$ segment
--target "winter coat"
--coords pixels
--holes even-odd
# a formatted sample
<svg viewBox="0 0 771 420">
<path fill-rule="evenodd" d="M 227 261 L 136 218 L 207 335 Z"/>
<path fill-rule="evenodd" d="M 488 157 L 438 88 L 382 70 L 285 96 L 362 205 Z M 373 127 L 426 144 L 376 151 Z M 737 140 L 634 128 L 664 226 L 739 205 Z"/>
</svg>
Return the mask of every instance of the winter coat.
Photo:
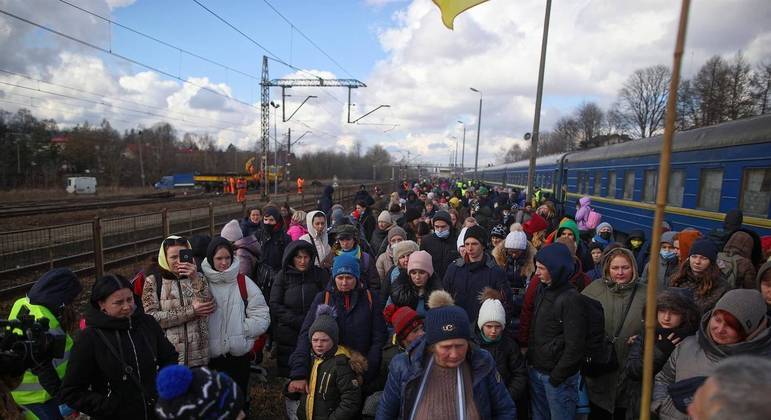
<svg viewBox="0 0 771 420">
<path fill-rule="evenodd" d="M 513 261 L 509 259 L 503 242 L 492 250 L 492 255 L 498 265 L 506 274 L 507 280 L 512 288 L 524 288 L 527 281 L 535 271 L 535 258 L 536 250 L 529 241 L 525 253 L 518 259 Z"/>
<path fill-rule="evenodd" d="M 212 299 L 208 286 L 203 276 L 199 275 L 195 282 L 188 278 L 177 278 L 170 272 L 161 269 L 159 274 L 162 278 L 160 297 L 160 302 L 158 298 L 156 273 L 146 277 L 142 294 L 142 304 L 145 313 L 154 317 L 164 331 L 168 339 L 174 346 L 179 354 L 179 363 L 192 367 L 208 365 L 209 355 L 208 321 L 206 317 L 199 317 L 195 314 L 192 303 L 193 299 L 205 301 Z"/>
<path fill-rule="evenodd" d="M 370 241 L 374 232 L 376 228 L 377 224 L 376 220 L 372 213 L 371 209 L 367 208 L 364 213 L 360 214 L 358 219 L 358 223 L 362 230 L 367 241 Z"/>
<path fill-rule="evenodd" d="M 278 376 L 289 377 L 289 359 L 296 346 L 303 322 L 316 295 L 324 289 L 330 278 L 326 271 L 314 265 L 304 272 L 298 271 L 293 264 L 293 259 L 299 250 L 304 249 L 314 257 L 312 245 L 303 241 L 289 243 L 284 254 L 282 269 L 277 275 L 271 291 L 269 306 L 273 325 L 272 337 L 277 348 Z"/>
<path fill-rule="evenodd" d="M 298 240 L 304 235 L 308 234 L 308 229 L 304 226 L 299 223 L 292 221 L 287 229 L 287 233 L 291 240 L 294 241 Z"/>
<path fill-rule="evenodd" d="M 322 195 L 318 200 L 318 210 L 322 211 L 326 215 L 328 222 L 331 218 L 331 209 L 333 204 L 333 200 L 332 196 L 334 191 L 334 189 L 331 185 L 327 185 L 324 189 Z"/>
<path fill-rule="evenodd" d="M 498 372 L 501 376 L 503 382 L 506 386 L 512 399 L 516 402 L 526 396 L 528 376 L 525 360 L 515 340 L 505 332 L 498 341 L 490 343 L 487 342 L 480 336 L 477 341 L 480 347 L 490 353 L 494 358 Z"/>
<path fill-rule="evenodd" d="M 250 277 L 254 275 L 254 272 L 259 260 L 261 252 L 261 246 L 254 235 L 249 235 L 242 238 L 233 243 L 235 254 L 239 261 L 239 273 Z"/>
<path fill-rule="evenodd" d="M 409 275 L 406 270 L 400 274 L 395 282 L 391 286 L 391 292 L 390 294 L 391 300 L 397 307 L 408 306 L 417 311 L 419 315 L 425 315 L 427 308 L 428 310 L 427 301 L 428 297 L 433 291 L 442 289 L 441 282 L 434 272 L 430 277 L 425 286 L 424 293 L 420 295 L 418 289 L 413 284 Z"/>
<path fill-rule="evenodd" d="M 512 313 L 511 303 L 513 302 L 512 290 L 507 282 L 505 274 L 496 264 L 492 257 L 484 254 L 482 261 L 474 263 L 466 262 L 463 258 L 459 258 L 453 263 L 448 268 L 442 282 L 442 288 L 452 295 L 456 305 L 462 307 L 467 313 L 472 324 L 476 324 L 481 303 L 478 298 L 483 289 L 487 287 L 500 291 L 503 296 L 503 303 L 507 313 L 507 321 L 511 319 Z"/>
<path fill-rule="evenodd" d="M 676 255 L 667 260 L 659 256 L 659 266 L 657 276 L 657 290 L 664 290 L 670 286 L 670 277 L 678 271 L 678 260 Z M 650 261 L 645 266 L 642 272 L 641 281 L 646 282 L 647 284 Z"/>
<path fill-rule="evenodd" d="M 390 244 L 386 247 L 386 251 L 382 253 L 377 257 L 376 266 L 377 273 L 382 285 L 385 280 L 388 273 L 394 265 L 393 258 L 392 250 Z"/>
<path fill-rule="evenodd" d="M 581 293 L 600 302 L 603 308 L 605 320 L 605 333 L 607 337 L 613 337 L 620 324 L 624 323 L 615 342 L 615 349 L 619 368 L 599 376 L 585 378 L 588 390 L 590 401 L 607 411 L 613 412 L 616 407 L 622 407 L 625 400 L 624 395 L 626 391 L 622 383 L 620 374 L 624 367 L 629 351 L 628 340 L 631 336 L 642 333 L 642 322 L 641 315 L 646 301 L 645 286 L 640 284 L 634 285 L 639 282 L 635 272 L 631 282 L 622 286 L 615 283 L 611 283 L 605 278 L 599 281 L 593 282 Z M 624 310 L 630 303 L 631 298 L 631 305 L 624 319 Z M 606 261 L 606 266 L 611 261 Z"/>
<path fill-rule="evenodd" d="M 261 246 L 262 254 L 261 264 L 267 264 L 275 273 L 280 269 L 284 250 L 287 244 L 292 241 L 288 234 L 282 229 L 276 225 L 268 231 L 264 229 L 256 235 Z M 262 225 L 265 227 L 271 225 Z"/>
<path fill-rule="evenodd" d="M 395 356 L 390 365 L 387 383 L 378 406 L 376 420 L 407 419 L 416 402 L 418 390 L 431 354 L 426 349 L 427 345 L 425 339 L 421 338 L 412 345 L 408 350 Z M 466 363 L 470 364 L 472 378 L 474 402 L 481 419 L 516 419 L 516 409 L 513 401 L 501 377 L 497 372 L 495 361 L 489 352 L 472 345 L 467 352 Z"/>
<path fill-rule="evenodd" d="M 443 239 L 438 237 L 434 234 L 424 236 L 421 241 L 420 249 L 428 252 L 432 257 L 432 264 L 434 271 L 440 279 L 444 278 L 448 268 L 456 259 L 460 257 L 456 245 L 458 234 L 453 227 L 449 236 Z"/>
<path fill-rule="evenodd" d="M 771 319 L 767 319 L 764 327 L 745 341 L 728 345 L 720 345 L 713 342 L 708 331 L 708 326 L 711 315 L 711 311 L 703 315 L 697 334 L 686 338 L 677 346 L 660 372 L 655 376 L 651 411 L 659 415 L 660 419 L 671 419 L 684 420 L 689 417 L 677 410 L 668 392 L 668 387 L 676 382 L 695 377 L 711 375 L 718 364 L 727 357 L 744 354 L 770 358 L 771 354 L 771 330 L 768 326 Z"/>
<path fill-rule="evenodd" d="M 314 257 L 314 264 L 319 267 L 321 267 L 324 260 L 330 252 L 331 248 L 328 242 L 328 236 L 325 230 L 320 236 L 313 227 L 312 222 L 313 219 L 319 211 L 312 211 L 307 213 L 306 218 L 306 224 L 309 228 L 308 233 L 302 236 L 300 239 L 313 244 L 316 250 L 316 254 Z"/>
<path fill-rule="evenodd" d="M 337 322 L 339 329 L 339 344 L 362 354 L 367 358 L 368 368 L 364 376 L 365 384 L 374 382 L 379 370 L 382 355 L 381 351 L 387 336 L 385 321 L 382 314 L 383 308 L 376 292 L 367 290 L 360 281 L 357 287 L 350 292 L 344 294 L 336 290 L 335 283 L 331 281 L 325 290 L 316 295 L 306 316 L 297 339 L 297 345 L 289 360 L 291 379 L 308 379 L 311 365 L 310 355 L 311 349 L 308 332 L 316 317 L 317 306 L 325 303 L 328 295 L 328 304 L 335 307 L 337 312 Z M 348 309 L 343 305 L 346 301 L 350 302 Z"/>
<path fill-rule="evenodd" d="M 586 231 L 591 230 L 586 224 L 588 220 L 590 211 L 592 210 L 591 205 L 591 197 L 583 197 L 579 199 L 580 208 L 577 209 L 575 215 L 575 220 L 580 231 Z"/>
<path fill-rule="evenodd" d="M 370 241 L 370 245 L 377 259 L 382 254 L 381 250 L 381 246 L 385 240 L 387 242 L 387 236 L 391 228 L 396 225 L 392 224 L 383 230 L 378 227 L 375 228 L 372 234 Z"/>
<path fill-rule="evenodd" d="M 269 310 L 261 291 L 250 278 L 245 277 L 245 283 L 247 294 L 247 304 L 245 309 L 244 302 L 237 281 L 239 273 L 239 262 L 237 256 L 230 267 L 222 272 L 215 271 L 209 264 L 208 260 L 203 260 L 202 267 L 211 292 L 217 305 L 216 310 L 208 317 L 209 329 L 209 353 L 212 358 L 226 355 L 241 356 L 247 353 L 252 349 L 255 339 L 266 332 L 270 324 Z"/>
<path fill-rule="evenodd" d="M 736 261 L 736 284 L 728 286 L 741 288 L 754 289 L 755 285 L 756 269 L 752 262 L 752 252 L 754 244 L 753 239 L 749 234 L 741 231 L 736 231 L 728 240 L 723 248 L 723 252 Z"/>
<path fill-rule="evenodd" d="M 680 276 L 678 272 L 670 278 L 670 286 L 691 289 L 694 293 L 694 299 L 701 313 L 704 313 L 712 309 L 717 302 L 730 288 L 720 274 L 713 282 L 712 288 L 701 295 L 698 290 L 703 280 L 692 271 L 689 265 L 688 258 L 680 264 L 685 264 L 685 272 Z"/>
<path fill-rule="evenodd" d="M 61 401 L 73 409 L 97 419 L 121 420 L 155 419 L 154 406 L 157 397 L 155 379 L 160 367 L 177 363 L 178 355 L 156 320 L 145 314 L 139 306 L 129 318 L 113 318 L 89 304 L 86 309 L 85 319 L 88 327 L 81 331 L 72 348 L 67 369 L 60 392 Z M 124 372 L 123 363 L 134 370 L 136 377 L 142 386 L 142 391 Z M 122 364 L 100 337 L 97 330 L 101 331 L 123 361 Z"/>
<path fill-rule="evenodd" d="M 578 257 L 581 262 L 583 269 L 587 271 L 594 268 L 594 264 L 589 247 L 587 246 L 585 242 L 580 239 L 578 226 L 575 221 L 565 218 L 560 224 L 555 234 L 554 239 L 558 238 L 563 229 L 569 229 L 573 234 L 576 241 L 576 257 Z"/>
<path fill-rule="evenodd" d="M 252 235 L 256 233 L 262 229 L 261 222 L 254 223 L 247 217 L 241 220 L 239 224 L 243 235 L 245 237 Z"/>
<path fill-rule="evenodd" d="M 360 417 L 360 408 L 362 404 L 362 394 L 360 378 L 366 361 L 361 354 L 351 352 L 343 346 L 336 346 L 326 354 L 320 357 L 314 355 L 311 376 L 314 380 L 309 380 L 309 386 L 313 387 L 312 398 L 302 398 L 296 416 L 301 420 L 308 419 L 306 412 L 311 400 L 313 409 L 310 417 L 314 420 L 337 420 L 356 419 Z"/>
</svg>

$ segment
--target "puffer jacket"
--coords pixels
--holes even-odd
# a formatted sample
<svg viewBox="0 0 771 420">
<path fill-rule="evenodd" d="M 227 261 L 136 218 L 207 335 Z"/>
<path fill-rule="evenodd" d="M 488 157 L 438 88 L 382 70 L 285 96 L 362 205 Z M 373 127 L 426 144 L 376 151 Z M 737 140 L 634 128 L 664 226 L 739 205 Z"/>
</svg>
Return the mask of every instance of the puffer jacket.
<svg viewBox="0 0 771 420">
<path fill-rule="evenodd" d="M 437 276 L 442 280 L 448 268 L 456 259 L 460 257 L 456 245 L 458 238 L 458 232 L 452 228 L 450 234 L 447 238 L 440 238 L 434 234 L 427 235 L 422 238 L 420 245 L 420 249 L 428 252 L 432 257 L 432 265 Z"/>
<path fill-rule="evenodd" d="M 626 391 L 620 374 L 626 362 L 630 347 L 627 343 L 629 338 L 640 333 L 642 329 L 642 321 L 641 316 L 646 300 L 645 288 L 643 284 L 639 284 L 636 267 L 633 267 L 633 276 L 631 282 L 624 285 L 620 285 L 606 278 L 593 282 L 581 293 L 600 302 L 603 308 L 605 320 L 605 335 L 612 338 L 622 321 L 623 325 L 615 342 L 615 349 L 619 368 L 599 376 L 585 378 L 589 394 L 590 401 L 607 411 L 613 412 L 615 408 L 623 406 L 626 400 L 623 396 Z M 619 252 L 623 252 L 632 258 L 631 252 L 622 248 Z M 605 258 L 605 266 L 609 266 L 611 258 Z M 624 312 L 631 301 L 631 305 L 624 319 Z"/>
<path fill-rule="evenodd" d="M 377 271 L 381 284 L 384 282 L 387 274 L 391 269 L 394 266 L 392 250 L 390 244 L 389 244 L 384 252 L 380 254 L 377 258 L 376 263 L 376 267 Z"/>
<path fill-rule="evenodd" d="M 146 277 L 142 295 L 142 304 L 145 313 L 154 317 L 164 331 L 168 339 L 174 346 L 179 354 L 179 363 L 192 367 L 208 365 L 209 360 L 209 342 L 208 319 L 196 316 L 192 304 L 193 298 L 205 301 L 212 299 L 208 286 L 203 276 L 199 275 L 194 283 L 190 278 L 177 278 L 172 272 L 160 269 L 161 283 L 160 302 L 158 298 L 156 273 Z"/>
<path fill-rule="evenodd" d="M 728 345 L 721 345 L 714 343 L 709 334 L 708 327 L 712 311 L 708 311 L 702 318 L 699 329 L 696 335 L 685 338 L 675 349 L 662 369 L 655 377 L 651 410 L 662 419 L 685 420 L 689 416 L 677 410 L 668 392 L 668 386 L 686 379 L 702 376 L 710 376 L 718 364 L 727 357 L 739 355 L 753 355 L 767 358 L 771 357 L 771 329 L 769 325 L 770 319 L 766 319 L 765 326 L 758 331 L 745 341 Z"/>
<path fill-rule="evenodd" d="M 495 360 L 497 369 L 513 400 L 518 401 L 526 396 L 528 376 L 525 360 L 515 340 L 505 332 L 497 342 L 487 342 L 479 335 L 477 341 L 480 347 L 489 352 Z"/>
<path fill-rule="evenodd" d="M 308 234 L 308 229 L 304 226 L 299 223 L 292 221 L 287 229 L 287 233 L 292 241 L 298 240 L 304 235 Z"/>
<path fill-rule="evenodd" d="M 242 356 L 251 350 L 255 339 L 266 332 L 270 324 L 269 310 L 261 291 L 247 276 L 245 280 L 247 292 L 247 302 L 246 309 L 237 282 L 239 262 L 237 256 L 230 267 L 224 272 L 218 272 L 212 268 L 207 260 L 203 261 L 202 266 L 205 278 L 209 283 L 210 290 L 217 304 L 217 309 L 208 317 L 209 327 L 209 351 L 210 357 L 217 357 L 229 354 L 235 356 Z"/>
<path fill-rule="evenodd" d="M 442 282 L 442 288 L 452 295 L 456 305 L 462 307 L 467 313 L 472 322 L 477 319 L 481 303 L 478 298 L 483 289 L 487 287 L 500 291 L 503 296 L 503 302 L 507 317 L 507 321 L 511 320 L 513 309 L 512 305 L 513 299 L 512 291 L 507 281 L 504 272 L 498 267 L 493 258 L 485 254 L 482 261 L 474 263 L 468 263 L 462 258 L 458 259 L 448 267 Z"/>
<path fill-rule="evenodd" d="M 416 402 L 418 390 L 431 354 L 427 350 L 426 338 L 422 338 L 411 345 L 407 352 L 403 352 L 394 357 L 390 365 L 387 382 L 377 409 L 376 420 L 408 419 L 412 409 Z M 472 378 L 474 402 L 481 419 L 515 419 L 517 415 L 514 403 L 501 377 L 497 372 L 495 361 L 490 353 L 472 344 L 467 353 L 466 362 L 470 364 Z"/>
<path fill-rule="evenodd" d="M 756 269 L 752 262 L 752 254 L 754 243 L 753 238 L 748 234 L 742 231 L 737 231 L 728 239 L 722 251 L 729 256 L 735 258 L 737 271 L 736 276 L 736 284 L 731 286 L 750 289 L 754 289 L 755 285 Z"/>
<path fill-rule="evenodd" d="M 286 248 L 283 259 L 282 269 L 277 275 L 271 291 L 269 307 L 272 319 L 272 337 L 277 348 L 276 354 L 277 358 L 278 376 L 289 377 L 289 359 L 296 346 L 303 322 L 316 295 L 323 290 L 329 281 L 329 277 L 326 271 L 314 265 L 310 266 L 306 272 L 299 272 L 293 265 L 293 258 L 301 249 L 307 252 L 315 259 L 314 246 L 304 241 L 293 241 Z"/>
<path fill-rule="evenodd" d="M 591 210 L 591 197 L 581 197 L 579 200 L 580 208 L 577 209 L 575 215 L 575 220 L 580 231 L 587 231 L 591 229 L 586 225 L 588 220 L 589 214 Z"/>
<path fill-rule="evenodd" d="M 233 243 L 235 254 L 239 261 L 239 267 L 238 272 L 249 277 L 253 276 L 255 268 L 260 258 L 260 244 L 254 235 L 248 235 L 238 240 Z"/>
<path fill-rule="evenodd" d="M 328 241 L 328 237 L 326 229 L 320 236 L 313 227 L 313 219 L 318 213 L 325 214 L 320 211 L 312 211 L 307 213 L 306 218 L 306 225 L 308 228 L 308 233 L 300 237 L 300 240 L 303 240 L 314 245 L 316 252 L 314 258 L 314 264 L 318 267 L 322 267 L 322 261 L 326 260 L 327 255 L 332 251 Z"/>
<path fill-rule="evenodd" d="M 362 404 L 361 376 L 366 366 L 366 359 L 360 354 L 349 350 L 343 346 L 336 346 L 323 356 L 313 356 L 312 377 L 315 377 L 314 384 L 308 386 L 313 386 L 313 395 L 301 399 L 297 414 L 298 419 L 326 420 L 331 419 L 337 420 L 356 419 L 360 418 L 360 408 Z M 312 401 L 312 412 L 310 417 L 306 414 Z"/>
<path fill-rule="evenodd" d="M 441 289 L 441 282 L 435 272 L 430 276 L 425 286 L 424 294 L 420 295 L 418 290 L 412 282 L 410 276 L 405 270 L 399 274 L 396 280 L 391 286 L 391 290 L 390 294 L 391 300 L 397 307 L 408 306 L 417 311 L 419 315 L 425 316 L 428 309 L 427 301 L 428 297 L 433 291 Z"/>
<path fill-rule="evenodd" d="M 130 318 L 113 318 L 90 305 L 86 309 L 85 319 L 88 327 L 81 331 L 72 348 L 67 369 L 59 394 L 61 400 L 75 410 L 88 415 L 93 419 L 128 420 L 155 419 L 154 406 L 157 397 L 155 379 L 160 367 L 177 363 L 178 354 L 154 318 L 144 313 L 138 306 Z M 97 330 L 101 331 L 126 365 L 134 370 L 142 389 L 124 373 L 123 365 L 107 346 L 98 334 Z"/>
</svg>

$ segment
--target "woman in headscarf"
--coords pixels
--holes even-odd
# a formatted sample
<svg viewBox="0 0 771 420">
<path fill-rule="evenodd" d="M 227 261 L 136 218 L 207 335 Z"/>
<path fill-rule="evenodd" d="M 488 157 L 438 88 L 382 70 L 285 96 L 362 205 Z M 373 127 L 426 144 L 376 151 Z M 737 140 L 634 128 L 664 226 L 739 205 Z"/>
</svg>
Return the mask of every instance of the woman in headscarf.
<svg viewBox="0 0 771 420">
<path fill-rule="evenodd" d="M 312 211 L 306 214 L 306 225 L 309 232 L 299 238 L 310 243 L 315 247 L 316 251 L 314 258 L 314 263 L 317 267 L 328 268 L 323 266 L 322 262 L 324 261 L 331 250 L 328 240 L 327 225 L 327 219 L 325 215 L 322 211 Z"/>
</svg>

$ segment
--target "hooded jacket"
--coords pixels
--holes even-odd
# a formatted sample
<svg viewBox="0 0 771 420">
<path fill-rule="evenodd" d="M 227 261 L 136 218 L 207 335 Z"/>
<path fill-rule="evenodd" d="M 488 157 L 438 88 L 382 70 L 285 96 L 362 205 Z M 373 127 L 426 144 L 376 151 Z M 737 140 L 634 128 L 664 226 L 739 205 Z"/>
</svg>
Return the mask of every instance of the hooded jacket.
<svg viewBox="0 0 771 420">
<path fill-rule="evenodd" d="M 603 260 L 603 279 L 591 283 L 582 293 L 600 302 L 603 308 L 605 320 L 605 335 L 611 338 L 622 324 L 618 337 L 615 342 L 615 349 L 619 368 L 600 376 L 585 378 L 588 388 L 590 401 L 607 411 L 612 412 L 625 401 L 624 396 L 625 391 L 619 374 L 625 365 L 629 350 L 628 339 L 642 331 L 642 320 L 640 316 L 645 305 L 646 297 L 646 292 L 638 277 L 635 260 L 632 252 L 624 248 L 611 251 Z M 614 257 L 623 253 L 630 259 L 632 266 L 632 278 L 630 282 L 623 285 L 614 282 L 609 276 L 609 267 Z M 629 305 L 629 309 L 624 319 L 624 312 Z"/>
<path fill-rule="evenodd" d="M 321 267 L 321 263 L 327 256 L 331 250 L 328 240 L 328 236 L 326 228 L 320 235 L 313 226 L 313 218 L 319 213 L 323 215 L 324 213 L 320 211 L 311 211 L 306 214 L 306 226 L 308 226 L 308 233 L 300 237 L 300 239 L 310 243 L 315 246 L 316 252 L 314 258 L 314 263 L 317 267 Z M 328 220 L 325 215 L 325 219 Z"/>
<path fill-rule="evenodd" d="M 239 263 L 238 270 L 239 273 L 247 276 L 252 276 L 260 258 L 261 253 L 260 244 L 254 235 L 248 235 L 234 242 L 233 246 L 235 250 L 235 255 L 238 259 Z"/>
<path fill-rule="evenodd" d="M 418 390 L 428 362 L 430 355 L 427 351 L 426 346 L 425 336 L 412 344 L 408 350 L 395 356 L 390 365 L 387 382 L 377 409 L 376 420 L 407 419 L 416 401 Z M 499 420 L 516 418 L 516 408 L 506 387 L 497 371 L 494 359 L 487 351 L 471 345 L 468 350 L 465 361 L 470 364 L 472 379 L 474 402 L 480 418 L 485 419 Z"/>
<path fill-rule="evenodd" d="M 483 253 L 483 260 L 473 263 L 466 262 L 464 258 L 459 258 L 449 266 L 442 281 L 442 288 L 452 295 L 456 305 L 462 307 L 468 315 L 473 324 L 477 318 L 481 304 L 478 298 L 483 289 L 487 287 L 500 291 L 503 296 L 503 303 L 506 310 L 507 320 L 511 319 L 513 312 L 512 304 L 513 300 L 512 290 L 508 283 L 504 272 L 498 267 L 493 258 Z"/>
<path fill-rule="evenodd" d="M 723 253 L 735 260 L 736 264 L 736 284 L 731 286 L 750 289 L 755 288 L 756 269 L 752 262 L 752 252 L 754 245 L 753 238 L 748 234 L 742 231 L 737 231 L 730 236 L 723 249 Z M 720 264 L 720 259 L 717 263 Z"/>
<path fill-rule="evenodd" d="M 614 237 L 614 232 L 613 228 L 611 224 L 607 222 L 602 222 L 597 226 L 595 235 L 592 239 L 592 242 L 602 245 L 601 246 L 603 250 L 606 247 L 613 241 Z M 610 238 L 606 240 L 600 236 L 600 232 L 603 227 L 608 227 L 610 230 Z"/>
<path fill-rule="evenodd" d="M 450 264 L 461 256 L 457 250 L 456 243 L 458 239 L 457 231 L 450 226 L 450 235 L 446 238 L 440 238 L 434 233 L 424 236 L 421 241 L 420 249 L 428 252 L 432 257 L 432 265 L 437 275 L 441 280 L 444 276 Z"/>
<path fill-rule="evenodd" d="M 479 334 L 477 342 L 481 348 L 488 351 L 493 357 L 496 363 L 497 369 L 513 400 L 518 402 L 527 397 L 527 389 L 528 375 L 525 360 L 517 343 L 510 335 L 503 333 L 496 342 L 486 342 Z"/>
<path fill-rule="evenodd" d="M 753 334 L 747 340 L 729 345 L 720 345 L 715 343 L 710 336 L 708 326 L 712 311 L 708 311 L 702 318 L 697 334 L 686 338 L 677 346 L 660 372 L 655 376 L 651 411 L 658 414 L 661 419 L 685 420 L 689 417 L 676 409 L 668 392 L 668 387 L 673 384 L 686 379 L 701 376 L 710 376 L 718 364 L 727 357 L 746 354 L 769 358 L 771 354 L 771 328 L 769 328 L 769 319 Z"/>
<path fill-rule="evenodd" d="M 333 203 L 332 194 L 333 196 L 334 189 L 331 185 L 327 185 L 324 189 L 322 195 L 318 201 L 318 209 L 323 212 L 326 216 L 329 221 L 331 217 L 331 211 Z"/>
<path fill-rule="evenodd" d="M 246 309 L 237 282 L 239 262 L 237 256 L 229 268 L 221 272 L 217 271 L 210 266 L 208 258 L 202 264 L 203 272 L 218 308 L 208 317 L 209 329 L 209 353 L 212 358 L 226 355 L 241 356 L 250 351 L 256 338 L 266 332 L 270 323 L 269 310 L 261 291 L 247 276 L 245 282 L 248 297 Z"/>
<path fill-rule="evenodd" d="M 591 209 L 591 198 L 586 196 L 579 199 L 580 208 L 578 208 L 575 214 L 575 221 L 576 219 L 578 229 L 582 231 L 586 231 L 590 230 L 586 224 L 588 220 Z"/>
<path fill-rule="evenodd" d="M 528 347 L 528 360 L 531 366 L 541 372 L 549 375 L 549 382 L 556 387 L 578 372 L 584 358 L 586 334 L 585 312 L 579 294 L 568 280 L 573 273 L 573 262 L 568 248 L 564 245 L 557 243 L 545 247 L 536 254 L 536 260 L 547 267 L 551 277 L 549 286 L 539 282 L 532 319 L 529 330 Z M 560 299 L 563 304 L 557 305 L 557 297 L 564 294 Z"/>
<path fill-rule="evenodd" d="M 384 230 L 377 227 L 373 230 L 372 236 L 369 242 L 372 250 L 375 254 L 374 257 L 378 258 L 382 254 L 381 250 L 381 246 L 387 239 L 388 232 L 396 225 L 392 223 Z"/>
<path fill-rule="evenodd" d="M 535 264 L 534 260 L 536 252 L 535 248 L 528 240 L 526 250 L 520 258 L 511 262 L 506 254 L 506 250 L 503 242 L 501 243 L 492 250 L 492 255 L 498 265 L 506 274 L 507 280 L 512 288 L 524 288 L 528 280 L 535 271 Z"/>
<path fill-rule="evenodd" d="M 307 271 L 302 272 L 296 269 L 293 264 L 293 259 L 300 250 L 304 250 L 311 255 L 312 260 L 316 260 L 313 245 L 304 241 L 294 241 L 289 244 L 285 250 L 281 270 L 277 275 L 271 291 L 269 306 L 273 324 L 272 337 L 277 347 L 278 376 L 289 377 L 289 357 L 295 349 L 303 322 L 316 295 L 324 289 L 329 280 L 329 276 L 326 271 L 312 264 Z"/>
<path fill-rule="evenodd" d="M 126 319 L 110 317 L 90 304 L 86 309 L 85 319 L 88 327 L 81 332 L 72 349 L 67 370 L 60 392 L 61 400 L 75 410 L 88 415 L 95 419 L 126 420 L 155 419 L 154 404 L 157 397 L 155 379 L 160 367 L 177 363 L 178 355 L 171 343 L 166 338 L 163 331 L 153 317 L 143 313 L 141 307 L 137 307 L 131 317 Z M 102 340 L 96 330 L 101 330 L 107 340 L 123 359 L 123 363 L 133 369 L 142 386 L 142 390 L 124 374 L 123 366 Z"/>
<path fill-rule="evenodd" d="M 366 365 L 366 361 L 361 354 L 349 350 L 343 346 L 335 346 L 330 351 L 321 356 L 313 356 L 312 376 L 316 377 L 312 398 L 302 398 L 297 413 L 298 420 L 312 419 L 317 420 L 325 420 L 329 419 L 342 420 L 359 418 L 361 402 L 361 376 Z M 306 412 L 311 409 L 308 405 L 312 405 L 312 413 L 309 417 Z"/>
<path fill-rule="evenodd" d="M 306 227 L 295 221 L 290 221 L 289 228 L 287 229 L 287 233 L 292 241 L 301 239 L 300 238 L 304 235 L 308 234 L 308 230 Z"/>
<path fill-rule="evenodd" d="M 568 229 L 573 233 L 576 243 L 576 257 L 580 259 L 583 270 L 587 272 L 594 268 L 594 263 L 588 246 L 580 239 L 578 226 L 575 221 L 565 217 L 560 224 L 555 234 L 554 239 L 558 238 L 564 229 Z"/>
<path fill-rule="evenodd" d="M 249 236 L 254 234 L 262 229 L 262 222 L 255 223 L 251 221 L 249 217 L 246 217 L 240 221 L 240 226 L 243 236 Z"/>
<path fill-rule="evenodd" d="M 281 268 L 281 262 L 284 250 L 287 244 L 291 242 L 291 238 L 286 234 L 282 219 L 277 209 L 273 208 L 268 208 L 265 215 L 273 215 L 278 224 L 274 225 L 268 225 L 262 224 L 263 229 L 255 235 L 261 247 L 261 264 L 266 264 L 275 272 Z"/>
</svg>

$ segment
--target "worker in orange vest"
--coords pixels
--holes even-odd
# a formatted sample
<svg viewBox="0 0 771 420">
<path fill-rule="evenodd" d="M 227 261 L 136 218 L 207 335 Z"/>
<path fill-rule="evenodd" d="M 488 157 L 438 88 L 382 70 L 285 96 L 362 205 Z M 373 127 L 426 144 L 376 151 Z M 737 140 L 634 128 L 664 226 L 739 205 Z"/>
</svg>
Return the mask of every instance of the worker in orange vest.
<svg viewBox="0 0 771 420">
<path fill-rule="evenodd" d="M 228 178 L 229 186 L 229 191 L 231 194 L 235 194 L 236 192 L 236 179 L 232 176 Z"/>
<path fill-rule="evenodd" d="M 303 192 L 304 179 L 302 177 L 298 176 L 296 183 L 297 183 L 297 194 L 302 194 Z"/>
<path fill-rule="evenodd" d="M 241 204 L 245 202 L 246 200 L 247 185 L 247 181 L 243 177 L 239 177 L 236 184 L 237 194 L 237 203 Z"/>
</svg>

